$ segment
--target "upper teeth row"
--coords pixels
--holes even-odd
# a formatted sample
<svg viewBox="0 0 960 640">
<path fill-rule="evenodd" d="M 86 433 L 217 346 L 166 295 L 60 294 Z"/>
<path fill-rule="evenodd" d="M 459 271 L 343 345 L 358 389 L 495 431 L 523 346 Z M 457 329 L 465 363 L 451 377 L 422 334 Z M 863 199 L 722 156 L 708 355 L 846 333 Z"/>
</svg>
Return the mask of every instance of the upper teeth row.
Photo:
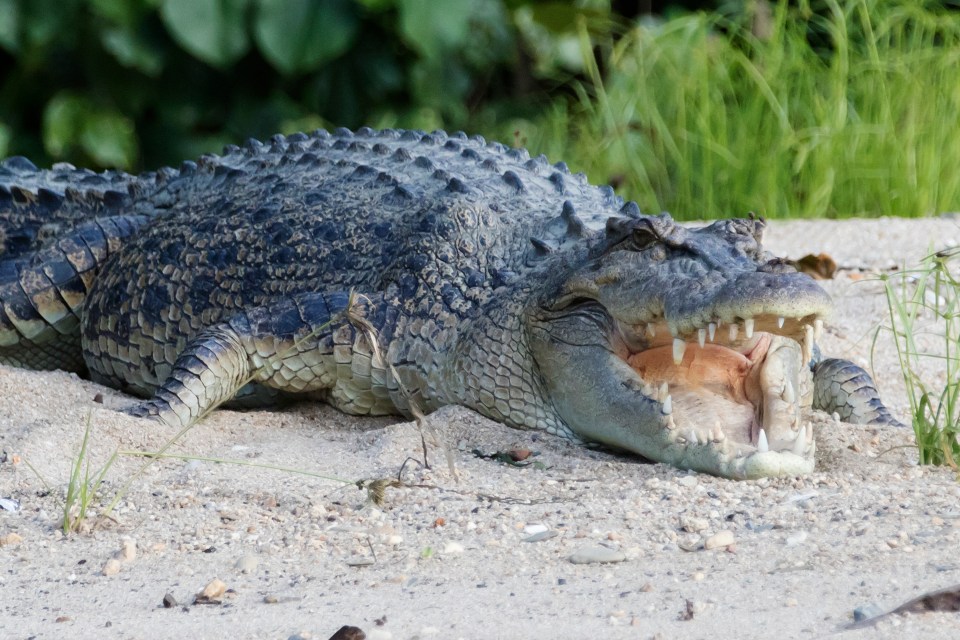
<svg viewBox="0 0 960 640">
<path fill-rule="evenodd" d="M 823 323 L 822 319 L 816 319 L 813 325 L 804 325 L 804 337 L 802 342 L 803 352 L 802 356 L 805 363 L 812 359 L 813 345 L 814 341 L 819 339 L 823 329 Z M 714 341 L 715 333 L 719 323 L 710 322 L 706 328 L 698 328 L 697 333 L 697 341 L 700 347 L 704 346 L 708 338 L 710 342 Z M 678 365 L 682 362 L 688 342 L 680 338 L 675 337 L 673 341 L 673 362 Z M 754 318 L 744 319 L 744 333 L 747 340 L 751 339 L 754 333 L 755 323 Z M 740 326 L 736 323 L 731 323 L 729 327 L 729 340 L 732 342 L 737 340 Z M 655 335 L 655 330 L 652 324 L 647 324 L 646 331 L 651 337 Z M 782 328 L 786 319 L 780 315 L 777 319 L 778 328 Z"/>
</svg>

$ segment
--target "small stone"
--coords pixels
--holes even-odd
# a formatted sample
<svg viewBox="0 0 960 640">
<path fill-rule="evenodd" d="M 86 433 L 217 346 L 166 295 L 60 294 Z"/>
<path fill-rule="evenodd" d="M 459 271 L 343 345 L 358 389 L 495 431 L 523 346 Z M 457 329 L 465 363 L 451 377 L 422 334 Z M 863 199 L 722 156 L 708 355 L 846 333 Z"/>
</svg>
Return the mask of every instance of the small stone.
<svg viewBox="0 0 960 640">
<path fill-rule="evenodd" d="M 68 622 L 72 621 L 72 618 L 68 616 L 58 616 L 55 620 L 56 623 L 61 623 Z"/>
<path fill-rule="evenodd" d="M 791 535 L 786 538 L 786 546 L 790 547 L 799 545 L 807 539 L 808 535 L 807 531 L 799 531 Z"/>
<path fill-rule="evenodd" d="M 692 535 L 677 541 L 677 546 L 682 550 L 688 552 L 693 552 L 697 551 L 703 547 L 703 538 L 699 535 Z"/>
<path fill-rule="evenodd" d="M 447 555 L 451 555 L 460 554 L 464 552 L 464 546 L 458 542 L 450 541 L 452 542 L 447 542 L 443 549 L 443 553 Z"/>
<path fill-rule="evenodd" d="M 328 639 L 331 640 L 366 640 L 367 636 L 360 628 L 348 625 L 344 625 Z"/>
<path fill-rule="evenodd" d="M 677 479 L 678 484 L 684 487 L 691 488 L 697 486 L 699 482 L 697 476 L 693 475 L 686 475 Z"/>
<path fill-rule="evenodd" d="M 690 516 L 685 516 L 680 518 L 680 525 L 682 530 L 692 533 L 698 533 L 707 529 L 709 525 L 708 521 L 706 519 Z"/>
<path fill-rule="evenodd" d="M 528 525 L 524 527 L 524 533 L 529 536 L 536 535 L 536 534 L 545 532 L 549 529 L 546 525 L 540 524 L 536 524 Z"/>
<path fill-rule="evenodd" d="M 696 582 L 700 582 L 704 580 L 706 575 L 702 572 L 698 571 L 693 573 L 691 577 L 692 581 Z"/>
<path fill-rule="evenodd" d="M 117 553 L 115 557 L 122 562 L 130 562 L 136 559 L 137 549 L 136 541 L 127 537 L 122 542 L 120 550 Z"/>
<path fill-rule="evenodd" d="M 645 582 L 639 589 L 639 591 L 644 592 L 651 592 L 654 590 L 654 586 L 649 582 Z"/>
<path fill-rule="evenodd" d="M 243 574 L 250 574 L 256 571 L 259 562 L 256 556 L 247 554 L 238 559 L 234 567 Z"/>
<path fill-rule="evenodd" d="M 854 608 L 853 614 L 854 622 L 860 622 L 883 614 L 883 609 L 879 607 L 876 603 L 868 603 Z"/>
<path fill-rule="evenodd" d="M 162 606 L 165 608 L 173 608 L 177 606 L 177 601 L 173 595 L 167 592 L 163 597 L 162 602 Z"/>
<path fill-rule="evenodd" d="M 121 563 L 118 559 L 114 558 L 109 558 L 106 562 L 102 570 L 103 575 L 108 576 L 112 576 L 118 574 L 121 568 Z"/>
<path fill-rule="evenodd" d="M 16 533 L 12 532 L 0 537 L 0 547 L 17 544 L 21 543 L 23 540 L 22 536 Z"/>
<path fill-rule="evenodd" d="M 357 557 L 346 561 L 347 566 L 356 567 L 370 566 L 376 563 L 373 558 L 365 557 Z"/>
<path fill-rule="evenodd" d="M 571 563 L 576 564 L 609 563 L 621 562 L 625 560 L 625 556 L 622 552 L 601 546 L 588 545 L 580 548 L 571 555 L 568 559 Z"/>
<path fill-rule="evenodd" d="M 783 604 L 787 607 L 794 607 L 798 606 L 798 600 L 795 598 L 790 597 L 792 598 L 787 598 Z"/>
<path fill-rule="evenodd" d="M 279 600 L 276 596 L 272 595 L 265 595 L 263 599 L 263 602 L 267 604 L 276 604 L 280 601 Z"/>
<path fill-rule="evenodd" d="M 727 547 L 734 544 L 735 542 L 734 534 L 728 530 L 722 530 L 707 538 L 704 542 L 704 549 L 709 550 Z"/>
<path fill-rule="evenodd" d="M 198 593 L 195 599 L 195 604 L 220 604 L 222 597 L 226 591 L 226 584 L 218 578 L 214 578 L 211 582 L 208 583 L 200 593 Z"/>
<path fill-rule="evenodd" d="M 531 543 L 546 540 L 557 536 L 558 532 L 555 530 L 546 530 L 531 535 L 522 539 L 523 542 L 527 542 Z"/>
</svg>

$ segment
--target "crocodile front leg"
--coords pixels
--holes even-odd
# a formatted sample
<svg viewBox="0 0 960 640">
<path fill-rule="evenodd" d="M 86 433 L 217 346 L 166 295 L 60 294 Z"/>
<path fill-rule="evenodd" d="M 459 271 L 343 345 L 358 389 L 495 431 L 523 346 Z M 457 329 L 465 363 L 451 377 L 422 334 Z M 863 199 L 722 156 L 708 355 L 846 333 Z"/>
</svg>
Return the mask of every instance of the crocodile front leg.
<svg viewBox="0 0 960 640">
<path fill-rule="evenodd" d="M 396 412 L 386 384 L 387 378 L 383 365 L 374 355 L 366 333 L 353 326 L 347 317 L 348 293 L 331 294 L 303 294 L 269 306 L 253 309 L 206 329 L 193 338 L 177 359 L 170 375 L 151 399 L 132 408 L 130 414 L 144 417 L 151 416 L 173 426 L 188 426 L 220 404 L 233 398 L 242 387 L 251 382 L 289 394 L 312 394 L 351 414 L 380 415 Z"/>
<path fill-rule="evenodd" d="M 873 380 L 865 370 L 849 361 L 830 357 L 814 365 L 814 386 L 813 407 L 831 413 L 836 412 L 843 421 L 860 424 L 874 424 L 904 427 L 905 425 L 892 416 L 880 398 Z"/>
</svg>

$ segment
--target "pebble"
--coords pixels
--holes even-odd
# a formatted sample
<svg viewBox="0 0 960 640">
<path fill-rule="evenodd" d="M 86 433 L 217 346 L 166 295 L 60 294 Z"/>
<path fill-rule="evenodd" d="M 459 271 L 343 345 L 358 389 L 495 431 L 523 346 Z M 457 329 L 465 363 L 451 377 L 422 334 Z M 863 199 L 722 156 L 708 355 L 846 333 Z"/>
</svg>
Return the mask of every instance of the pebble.
<svg viewBox="0 0 960 640">
<path fill-rule="evenodd" d="M 727 547 L 734 544 L 735 542 L 734 534 L 728 530 L 722 530 L 707 538 L 704 542 L 704 549 L 709 550 Z"/>
<path fill-rule="evenodd" d="M 885 612 L 878 604 L 870 602 L 859 606 L 854 609 L 853 614 L 854 622 L 860 622 L 880 615 Z"/>
<path fill-rule="evenodd" d="M 703 547 L 703 538 L 699 535 L 691 535 L 693 536 L 688 536 L 683 539 L 677 541 L 677 545 L 682 551 L 691 552 L 697 551 Z"/>
<path fill-rule="evenodd" d="M 195 601 L 198 604 L 204 604 L 219 603 L 221 598 L 226 591 L 226 584 L 218 578 L 215 578 L 207 584 L 201 592 L 197 594 Z"/>
<path fill-rule="evenodd" d="M 122 562 L 130 562 L 136 559 L 137 551 L 137 545 L 135 540 L 126 537 L 122 542 L 120 550 L 117 553 L 115 557 Z"/>
<path fill-rule="evenodd" d="M 118 574 L 120 570 L 121 566 L 121 562 L 116 558 L 109 558 L 106 562 L 102 570 L 103 576 L 112 576 Z"/>
<path fill-rule="evenodd" d="M 450 541 L 452 542 L 447 542 L 443 549 L 443 553 L 448 555 L 459 554 L 464 553 L 464 548 L 462 544 L 458 542 Z"/>
<path fill-rule="evenodd" d="M 610 563 L 623 562 L 626 558 L 622 552 L 601 546 L 588 545 L 580 548 L 571 555 L 568 559 L 571 563 L 576 564 Z"/>
<path fill-rule="evenodd" d="M 167 592 L 162 599 L 162 606 L 165 608 L 173 608 L 177 606 L 177 601 L 173 595 Z"/>
<path fill-rule="evenodd" d="M 256 556 L 247 554 L 238 559 L 234 567 L 243 574 L 250 574 L 256 571 L 259 561 Z"/>
<path fill-rule="evenodd" d="M 698 478 L 694 475 L 687 475 L 681 477 L 677 479 L 677 483 L 684 487 L 691 488 L 697 486 L 699 482 Z"/>
<path fill-rule="evenodd" d="M 346 561 L 347 566 L 356 567 L 370 566 L 376 563 L 373 558 L 365 557 L 358 557 Z"/>
<path fill-rule="evenodd" d="M 786 538 L 786 546 L 790 547 L 799 545 L 807 539 L 808 535 L 807 531 L 799 531 L 791 535 Z"/>
<path fill-rule="evenodd" d="M 12 532 L 0 537 L 0 547 L 10 545 L 18 544 L 23 541 L 23 537 L 16 533 Z"/>
<path fill-rule="evenodd" d="M 523 542 L 527 542 L 531 543 L 549 539 L 557 536 L 558 532 L 554 530 L 546 530 L 534 534 L 522 539 Z"/>
<path fill-rule="evenodd" d="M 698 533 L 708 528 L 709 524 L 706 519 L 690 516 L 683 516 L 680 520 L 681 529 L 688 532 L 694 533 Z"/>
</svg>

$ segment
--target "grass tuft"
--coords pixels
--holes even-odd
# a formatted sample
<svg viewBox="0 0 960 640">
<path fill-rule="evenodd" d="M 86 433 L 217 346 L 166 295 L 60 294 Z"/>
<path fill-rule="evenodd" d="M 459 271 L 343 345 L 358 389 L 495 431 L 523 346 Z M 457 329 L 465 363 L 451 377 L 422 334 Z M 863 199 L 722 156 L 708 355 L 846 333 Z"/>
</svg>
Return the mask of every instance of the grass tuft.
<svg viewBox="0 0 960 640">
<path fill-rule="evenodd" d="M 762 16 L 745 9 L 738 15 L 698 14 L 633 26 L 620 40 L 590 41 L 586 25 L 580 28 L 587 80 L 580 84 L 573 99 L 554 103 L 540 120 L 507 123 L 503 136 L 520 129 L 529 147 L 557 159 L 573 160 L 596 182 L 613 184 L 648 211 L 670 210 L 677 218 L 715 218 L 755 211 L 768 217 L 919 216 L 960 209 L 960 96 L 960 15 L 928 0 L 905 3 L 888 0 L 824 0 L 828 10 L 813 14 L 808 2 L 746 3 L 745 7 L 768 7 Z"/>
<path fill-rule="evenodd" d="M 911 414 L 921 464 L 948 465 L 956 469 L 960 460 L 960 348 L 960 281 L 951 270 L 951 263 L 960 256 L 960 249 L 955 248 L 938 252 L 926 258 L 917 269 L 880 277 L 885 286 L 892 332 L 910 404 Z M 943 364 L 936 369 L 943 373 L 934 379 L 924 379 L 919 373 L 921 361 L 932 358 Z M 927 346 L 931 340 L 935 344 L 939 343 L 943 347 L 932 350 Z M 921 329 L 932 323 L 933 331 Z"/>
</svg>

